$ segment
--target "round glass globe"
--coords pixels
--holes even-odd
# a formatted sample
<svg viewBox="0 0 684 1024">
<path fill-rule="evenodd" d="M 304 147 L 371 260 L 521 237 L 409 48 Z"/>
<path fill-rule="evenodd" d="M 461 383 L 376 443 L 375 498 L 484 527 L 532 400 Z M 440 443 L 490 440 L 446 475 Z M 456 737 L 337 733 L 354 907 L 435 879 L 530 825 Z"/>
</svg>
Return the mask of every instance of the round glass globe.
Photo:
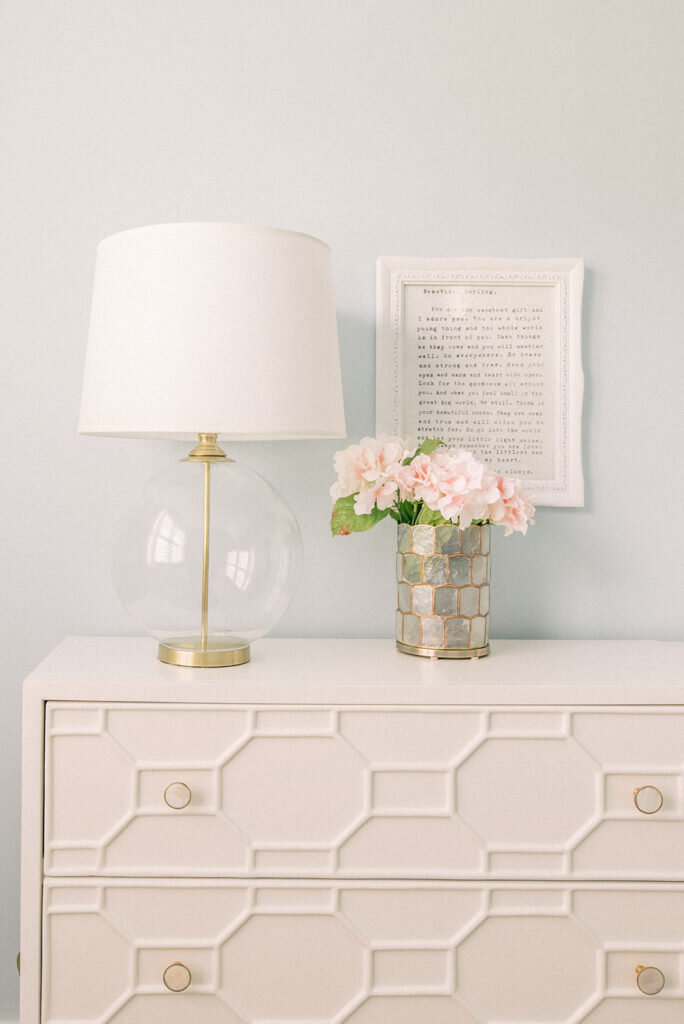
<svg viewBox="0 0 684 1024">
<path fill-rule="evenodd" d="M 142 503 L 127 515 L 115 544 L 114 585 L 123 604 L 142 627 L 160 641 L 160 658 L 179 664 L 228 664 L 248 660 L 249 641 L 266 634 L 284 614 L 295 588 L 301 564 L 301 537 L 291 509 L 260 475 L 228 459 L 210 463 L 209 540 L 208 584 L 206 594 L 206 631 L 203 635 L 204 488 L 206 463 L 183 460 L 162 472 L 146 485 Z M 183 660 L 182 654 L 166 659 L 164 651 L 193 650 L 201 641 L 211 660 Z M 221 653 L 242 651 L 244 656 L 221 661 Z"/>
</svg>

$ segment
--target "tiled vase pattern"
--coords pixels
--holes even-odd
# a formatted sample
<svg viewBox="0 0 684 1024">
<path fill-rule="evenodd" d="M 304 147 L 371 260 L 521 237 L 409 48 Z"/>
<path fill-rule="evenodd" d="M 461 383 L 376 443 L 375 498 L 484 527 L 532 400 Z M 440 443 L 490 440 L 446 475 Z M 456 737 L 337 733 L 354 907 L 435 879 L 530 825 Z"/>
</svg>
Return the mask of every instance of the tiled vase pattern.
<svg viewBox="0 0 684 1024">
<path fill-rule="evenodd" d="M 463 530 L 453 525 L 434 526 L 398 524 L 397 574 L 398 595 L 396 623 L 396 636 L 399 646 L 426 650 L 440 657 L 487 653 L 489 629 L 490 525 L 472 525 Z"/>
</svg>

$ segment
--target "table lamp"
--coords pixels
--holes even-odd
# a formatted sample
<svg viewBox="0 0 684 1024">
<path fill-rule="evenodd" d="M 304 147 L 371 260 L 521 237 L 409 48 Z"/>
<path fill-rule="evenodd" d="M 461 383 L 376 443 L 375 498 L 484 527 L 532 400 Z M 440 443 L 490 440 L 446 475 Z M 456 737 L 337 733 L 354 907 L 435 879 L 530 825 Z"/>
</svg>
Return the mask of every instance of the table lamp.
<svg viewBox="0 0 684 1024">
<path fill-rule="evenodd" d="M 79 425 L 80 434 L 194 441 L 189 455 L 149 484 L 140 507 L 126 520 L 115 550 L 114 581 L 120 597 L 141 625 L 159 640 L 159 659 L 175 665 L 207 667 L 233 665 L 249 661 L 249 642 L 267 632 L 284 613 L 296 582 L 302 547 L 292 512 L 262 477 L 231 460 L 218 442 L 345 437 L 345 429 L 330 252 L 323 242 L 306 234 L 270 228 L 218 223 L 159 224 L 123 232 L 105 239 L 98 247 Z"/>
</svg>

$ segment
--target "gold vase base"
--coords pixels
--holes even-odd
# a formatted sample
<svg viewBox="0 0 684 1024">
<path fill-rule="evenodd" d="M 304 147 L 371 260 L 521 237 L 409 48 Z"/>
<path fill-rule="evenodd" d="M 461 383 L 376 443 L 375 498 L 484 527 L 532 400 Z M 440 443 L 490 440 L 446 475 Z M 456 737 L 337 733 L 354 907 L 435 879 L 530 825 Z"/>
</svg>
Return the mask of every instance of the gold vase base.
<svg viewBox="0 0 684 1024">
<path fill-rule="evenodd" d="M 239 638 L 209 637 L 203 645 L 200 635 L 175 638 L 160 642 L 158 652 L 159 660 L 164 663 L 178 666 L 207 668 L 236 666 L 250 661 L 250 648 L 248 642 Z"/>
<path fill-rule="evenodd" d="M 398 641 L 396 643 L 397 649 L 403 653 L 436 659 L 473 659 L 487 656 L 490 652 L 490 648 L 488 642 L 484 647 L 467 649 L 461 648 L 433 648 L 408 645 Z"/>
</svg>

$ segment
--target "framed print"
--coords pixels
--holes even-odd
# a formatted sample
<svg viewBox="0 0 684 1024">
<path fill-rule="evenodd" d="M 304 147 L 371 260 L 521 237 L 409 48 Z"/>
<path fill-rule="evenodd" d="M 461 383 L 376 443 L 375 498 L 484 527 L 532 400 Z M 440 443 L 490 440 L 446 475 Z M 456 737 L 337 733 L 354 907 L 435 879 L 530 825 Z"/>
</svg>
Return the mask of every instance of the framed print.
<svg viewBox="0 0 684 1024">
<path fill-rule="evenodd" d="M 421 441 L 428 437 L 438 438 L 451 446 L 467 449 L 500 473 L 521 478 L 533 503 L 548 506 L 583 506 L 584 500 L 581 443 L 583 376 L 581 361 L 581 311 L 584 267 L 581 259 L 498 259 L 476 258 L 443 259 L 379 258 L 377 280 L 376 431 Z"/>
</svg>

